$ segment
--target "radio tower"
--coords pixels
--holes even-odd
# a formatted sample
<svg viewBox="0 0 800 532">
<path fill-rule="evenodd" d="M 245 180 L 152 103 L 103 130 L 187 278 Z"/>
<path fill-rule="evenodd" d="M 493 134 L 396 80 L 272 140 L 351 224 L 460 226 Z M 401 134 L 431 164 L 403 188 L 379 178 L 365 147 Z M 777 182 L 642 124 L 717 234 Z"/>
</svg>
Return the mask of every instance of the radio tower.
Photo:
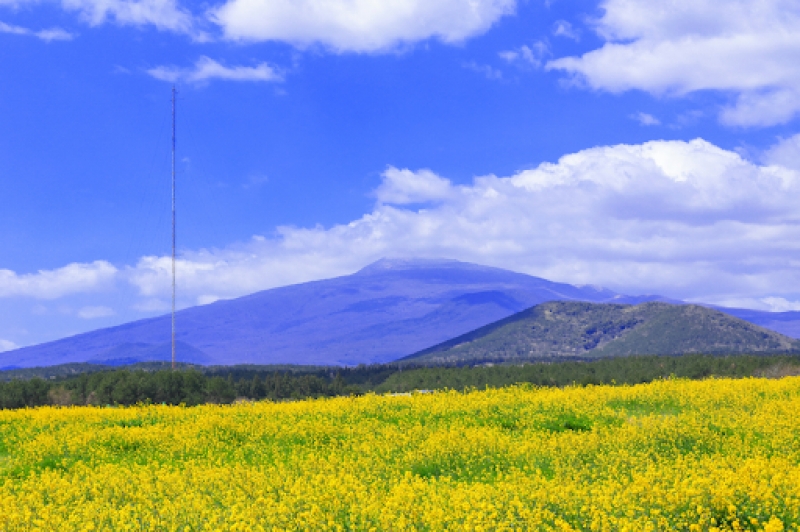
<svg viewBox="0 0 800 532">
<path fill-rule="evenodd" d="M 176 353 L 176 323 L 175 319 L 176 303 L 176 157 L 176 97 L 177 91 L 173 84 L 172 91 L 172 247 L 171 251 L 172 287 L 171 339 L 171 352 L 172 370 L 175 371 Z"/>
</svg>

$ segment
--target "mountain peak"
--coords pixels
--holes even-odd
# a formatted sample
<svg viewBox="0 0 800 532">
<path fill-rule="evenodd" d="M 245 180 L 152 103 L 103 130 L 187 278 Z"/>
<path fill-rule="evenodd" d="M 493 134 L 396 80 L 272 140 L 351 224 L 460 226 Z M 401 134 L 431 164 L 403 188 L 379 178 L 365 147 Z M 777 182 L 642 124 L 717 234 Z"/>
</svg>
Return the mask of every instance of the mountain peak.
<svg viewBox="0 0 800 532">
<path fill-rule="evenodd" d="M 381 273 L 392 270 L 395 271 L 412 270 L 435 267 L 458 268 L 473 268 L 478 266 L 452 259 L 401 258 L 381 258 L 358 271 L 355 275 L 364 274 L 372 274 Z"/>
</svg>

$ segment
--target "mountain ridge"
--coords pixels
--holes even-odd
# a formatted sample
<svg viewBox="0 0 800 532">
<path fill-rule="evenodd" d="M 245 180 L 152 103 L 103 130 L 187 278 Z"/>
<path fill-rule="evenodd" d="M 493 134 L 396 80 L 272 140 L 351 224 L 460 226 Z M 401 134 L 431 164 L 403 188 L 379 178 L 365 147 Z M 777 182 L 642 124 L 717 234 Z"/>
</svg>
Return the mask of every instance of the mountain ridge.
<svg viewBox="0 0 800 532">
<path fill-rule="evenodd" d="M 554 299 L 609 301 L 628 297 L 606 289 L 581 288 L 502 269 L 452 260 L 382 259 L 350 275 L 270 289 L 241 297 L 182 310 L 177 313 L 178 341 L 191 348 L 177 349 L 177 359 L 182 362 L 209 364 L 268 364 L 351 365 L 388 362 L 509 315 L 541 302 Z M 154 352 L 171 338 L 169 315 L 124 324 L 38 345 L 0 353 L 0 367 L 50 365 L 95 360 L 137 358 L 145 351 Z M 125 344 L 131 346 L 129 355 L 121 348 Z"/>
<path fill-rule="evenodd" d="M 612 303 L 639 303 L 652 300 L 673 301 L 659 296 L 626 296 L 601 287 L 569 285 L 498 268 L 446 259 L 381 259 L 350 275 L 275 288 L 240 297 L 182 310 L 177 313 L 178 335 L 177 361 L 200 364 L 269 364 L 354 365 L 393 361 L 473 330 L 545 301 L 566 300 Z M 169 359 L 169 350 L 163 349 L 171 335 L 170 317 L 166 315 L 135 321 L 50 342 L 0 353 L 0 368 L 41 366 L 96 361 L 155 361 Z M 747 313 L 751 322 L 765 320 L 778 327 L 797 327 L 800 337 L 800 314 L 787 316 L 756 311 L 741 311 Z"/>
<path fill-rule="evenodd" d="M 516 361 L 569 358 L 594 358 L 614 356 L 651 355 L 758 353 L 788 353 L 800 350 L 800 340 L 795 340 L 716 310 L 697 305 L 677 305 L 654 301 L 636 305 L 602 304 L 584 302 L 555 301 L 540 304 L 404 358 L 403 362 L 421 364 L 450 364 L 473 363 L 483 360 Z"/>
</svg>

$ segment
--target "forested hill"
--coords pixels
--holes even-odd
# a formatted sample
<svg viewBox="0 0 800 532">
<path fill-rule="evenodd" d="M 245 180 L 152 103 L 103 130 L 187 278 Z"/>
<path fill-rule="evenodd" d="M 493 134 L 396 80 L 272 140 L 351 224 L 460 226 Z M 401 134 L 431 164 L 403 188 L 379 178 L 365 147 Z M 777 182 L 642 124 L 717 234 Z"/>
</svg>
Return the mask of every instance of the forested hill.
<svg viewBox="0 0 800 532">
<path fill-rule="evenodd" d="M 424 365 L 473 363 L 479 361 L 502 361 L 642 355 L 673 355 L 691 353 L 786 353 L 800 350 L 800 341 L 782 335 L 709 308 L 693 305 L 673 305 L 657 301 L 634 305 L 602 304 L 560 301 L 541 304 L 405 358 L 405 362 Z"/>
</svg>

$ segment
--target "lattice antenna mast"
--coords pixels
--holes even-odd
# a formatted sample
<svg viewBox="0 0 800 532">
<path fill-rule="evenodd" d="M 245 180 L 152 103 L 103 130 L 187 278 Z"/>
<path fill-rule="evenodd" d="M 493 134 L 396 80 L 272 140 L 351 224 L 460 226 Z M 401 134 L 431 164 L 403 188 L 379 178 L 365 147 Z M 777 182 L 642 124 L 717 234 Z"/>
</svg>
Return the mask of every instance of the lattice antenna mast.
<svg viewBox="0 0 800 532">
<path fill-rule="evenodd" d="M 171 352 L 172 370 L 175 370 L 176 352 L 176 323 L 175 319 L 176 305 L 176 97 L 177 91 L 173 84 L 172 91 L 172 241 L 171 256 L 172 290 L 171 335 Z"/>
</svg>

